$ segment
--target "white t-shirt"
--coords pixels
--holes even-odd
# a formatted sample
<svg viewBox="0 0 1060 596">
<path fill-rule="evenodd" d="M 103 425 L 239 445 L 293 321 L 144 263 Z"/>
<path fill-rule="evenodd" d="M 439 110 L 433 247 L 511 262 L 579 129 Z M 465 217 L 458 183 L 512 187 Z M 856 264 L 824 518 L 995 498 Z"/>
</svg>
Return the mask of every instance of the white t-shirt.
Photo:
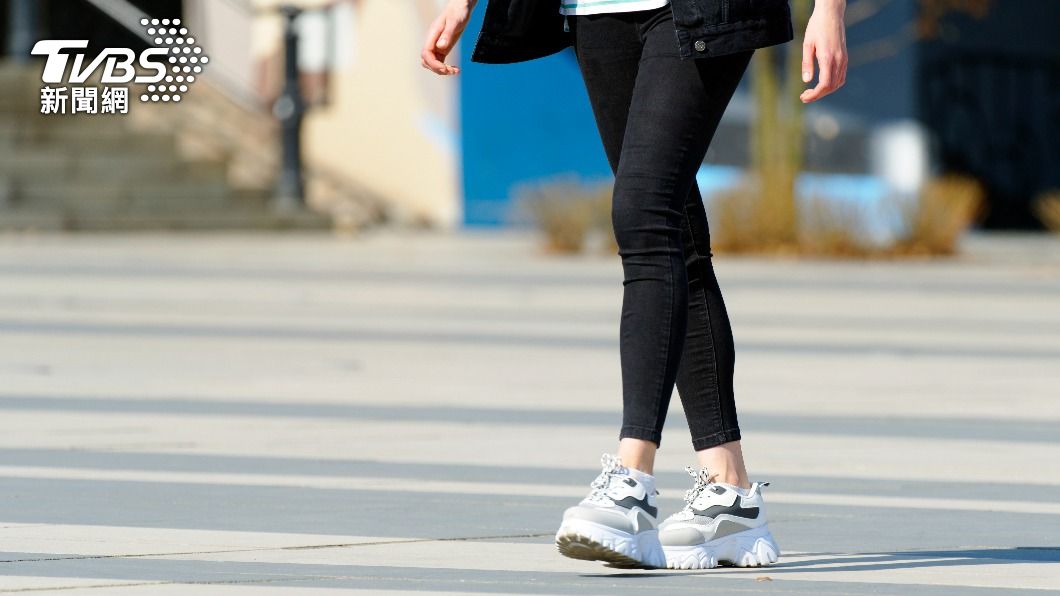
<svg viewBox="0 0 1060 596">
<path fill-rule="evenodd" d="M 560 0 L 560 13 L 566 15 L 587 15 L 591 14 L 627 12 L 654 9 L 666 6 L 670 0 Z"/>
</svg>

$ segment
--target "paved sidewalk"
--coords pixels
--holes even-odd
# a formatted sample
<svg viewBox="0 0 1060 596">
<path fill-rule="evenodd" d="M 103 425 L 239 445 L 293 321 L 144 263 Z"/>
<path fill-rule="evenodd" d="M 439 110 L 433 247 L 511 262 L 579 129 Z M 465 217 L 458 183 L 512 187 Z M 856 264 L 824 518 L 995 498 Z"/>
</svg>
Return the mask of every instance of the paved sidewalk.
<svg viewBox="0 0 1060 596">
<path fill-rule="evenodd" d="M 562 509 L 586 494 L 602 452 L 614 449 L 620 412 L 617 330 L 622 280 L 617 257 L 539 257 L 525 235 L 415 235 L 390 232 L 352 240 L 310 235 L 0 236 L 0 592 L 38 590 L 93 594 L 194 594 L 485 593 L 642 594 L 777 592 L 816 594 L 988 594 L 1060 590 L 1060 242 L 1044 239 L 972 237 L 966 258 L 950 261 L 871 263 L 717 258 L 717 266 L 736 332 L 738 406 L 753 478 L 770 480 L 771 527 L 784 552 L 780 565 L 760 570 L 625 571 L 559 557 L 551 541 Z M 675 395 L 658 465 L 663 516 L 680 506 L 692 460 L 687 426 Z"/>
</svg>

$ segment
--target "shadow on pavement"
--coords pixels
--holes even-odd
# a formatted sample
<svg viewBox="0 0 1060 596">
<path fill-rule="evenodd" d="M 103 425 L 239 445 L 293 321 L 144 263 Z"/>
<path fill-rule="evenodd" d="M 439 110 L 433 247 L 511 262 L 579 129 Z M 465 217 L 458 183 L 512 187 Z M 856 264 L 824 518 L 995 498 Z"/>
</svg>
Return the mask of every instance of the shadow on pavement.
<svg viewBox="0 0 1060 596">
<path fill-rule="evenodd" d="M 800 572 L 869 571 L 910 568 L 961 566 L 1012 563 L 1060 563 L 1060 547 L 1052 546 L 1036 547 L 1018 546 L 1007 548 L 997 548 L 899 551 L 872 553 L 863 553 L 853 556 L 846 556 L 840 553 L 831 554 L 821 553 L 818 558 L 789 562 L 782 561 L 768 568 L 748 569 L 731 569 L 729 573 L 773 573 Z"/>
</svg>

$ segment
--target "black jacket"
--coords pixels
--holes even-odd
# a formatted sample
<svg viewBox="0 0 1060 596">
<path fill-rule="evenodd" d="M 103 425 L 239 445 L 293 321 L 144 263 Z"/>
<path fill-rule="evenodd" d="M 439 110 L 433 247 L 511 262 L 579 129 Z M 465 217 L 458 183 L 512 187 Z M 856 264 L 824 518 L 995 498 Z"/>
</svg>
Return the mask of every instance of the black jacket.
<svg viewBox="0 0 1060 596">
<path fill-rule="evenodd" d="M 784 43 L 794 38 L 788 0 L 670 0 L 678 48 L 682 59 L 722 55 Z M 488 0 L 483 25 L 472 52 L 471 61 L 482 63 L 511 63 L 536 59 L 559 52 L 572 44 L 571 33 L 564 31 L 564 17 L 559 12 L 559 0 Z"/>
</svg>

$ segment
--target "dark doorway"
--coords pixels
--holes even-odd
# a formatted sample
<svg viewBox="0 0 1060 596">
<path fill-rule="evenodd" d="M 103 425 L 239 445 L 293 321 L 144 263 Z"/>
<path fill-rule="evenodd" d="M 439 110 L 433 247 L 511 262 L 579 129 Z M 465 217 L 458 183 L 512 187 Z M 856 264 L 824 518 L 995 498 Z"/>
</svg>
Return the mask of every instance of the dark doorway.
<svg viewBox="0 0 1060 596">
<path fill-rule="evenodd" d="M 1053 0 L 1028 0 L 1020 2 L 990 2 L 987 11 L 976 17 L 956 11 L 940 21 L 937 37 L 920 46 L 921 116 L 938 141 L 938 164 L 944 171 L 972 175 L 984 183 L 989 205 L 984 227 L 994 229 L 1042 229 L 1032 207 L 1040 194 L 1060 188 L 1060 45 L 1055 30 L 1060 17 L 1060 3 Z"/>
<path fill-rule="evenodd" d="M 39 20 L 35 39 L 89 39 L 89 53 L 94 53 L 106 47 L 127 47 L 136 50 L 146 49 L 147 45 L 138 37 L 89 3 L 82 0 L 31 0 L 37 7 Z M 151 17 L 162 18 L 180 18 L 183 13 L 183 0 L 128 0 Z M 0 0 L 0 47 L 6 48 L 9 35 L 8 22 L 11 3 L 18 0 Z"/>
<path fill-rule="evenodd" d="M 1043 192 L 1060 187 L 1060 77 L 1060 61 L 1044 58 L 1014 58 L 992 55 L 951 53 L 929 62 L 924 67 L 924 120 L 933 130 L 938 141 L 938 163 L 944 171 L 974 176 L 984 184 L 989 203 L 989 210 L 983 225 L 989 229 L 1040 229 L 1042 225 L 1033 214 L 1032 203 Z"/>
</svg>

